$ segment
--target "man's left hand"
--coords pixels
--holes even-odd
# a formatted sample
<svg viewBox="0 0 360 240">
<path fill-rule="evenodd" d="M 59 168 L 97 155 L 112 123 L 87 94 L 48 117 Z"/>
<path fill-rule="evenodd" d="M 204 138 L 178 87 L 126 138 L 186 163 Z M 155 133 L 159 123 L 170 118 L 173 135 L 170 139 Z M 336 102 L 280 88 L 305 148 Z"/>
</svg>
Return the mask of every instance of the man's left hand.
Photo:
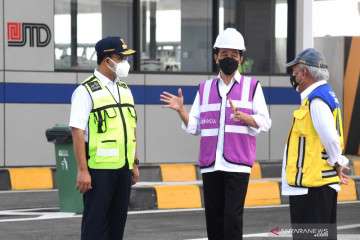
<svg viewBox="0 0 360 240">
<path fill-rule="evenodd" d="M 229 102 L 232 109 L 232 111 L 234 115 L 234 121 L 241 121 L 242 119 L 242 114 L 244 114 L 240 111 L 239 110 L 238 108 L 234 106 L 231 99 L 229 99 Z"/>
<path fill-rule="evenodd" d="M 345 166 L 341 166 L 341 168 L 336 168 L 337 173 L 340 179 L 342 185 L 343 184 L 348 185 L 349 181 L 348 180 L 349 177 L 345 174 L 343 172 L 344 170 L 348 171 L 350 170 L 349 167 Z"/>
<path fill-rule="evenodd" d="M 138 165 L 134 163 L 133 165 L 132 176 L 132 185 L 136 184 L 138 180 L 139 176 L 139 172 Z"/>
</svg>

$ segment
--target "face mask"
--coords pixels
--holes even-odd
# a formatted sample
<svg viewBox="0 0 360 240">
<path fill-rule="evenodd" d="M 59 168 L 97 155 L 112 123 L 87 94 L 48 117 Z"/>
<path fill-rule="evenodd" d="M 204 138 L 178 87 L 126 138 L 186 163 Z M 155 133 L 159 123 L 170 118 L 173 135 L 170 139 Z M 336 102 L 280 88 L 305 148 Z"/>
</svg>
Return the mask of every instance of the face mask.
<svg viewBox="0 0 360 240">
<path fill-rule="evenodd" d="M 229 57 L 219 60 L 219 67 L 223 72 L 226 75 L 230 75 L 234 73 L 238 68 L 239 62 L 232 58 Z"/>
<path fill-rule="evenodd" d="M 302 70 L 302 68 L 299 72 L 294 75 L 295 74 L 291 74 L 290 78 L 290 82 L 293 88 L 298 92 L 299 92 L 299 86 L 303 80 L 303 78 L 298 84 L 296 81 L 296 77 Z"/>
<path fill-rule="evenodd" d="M 118 78 L 125 77 L 127 77 L 129 72 L 130 66 L 127 60 L 124 60 L 118 63 L 117 63 L 110 58 L 109 59 L 116 65 L 113 68 L 108 65 L 109 69 L 110 69 L 115 73 Z"/>
</svg>

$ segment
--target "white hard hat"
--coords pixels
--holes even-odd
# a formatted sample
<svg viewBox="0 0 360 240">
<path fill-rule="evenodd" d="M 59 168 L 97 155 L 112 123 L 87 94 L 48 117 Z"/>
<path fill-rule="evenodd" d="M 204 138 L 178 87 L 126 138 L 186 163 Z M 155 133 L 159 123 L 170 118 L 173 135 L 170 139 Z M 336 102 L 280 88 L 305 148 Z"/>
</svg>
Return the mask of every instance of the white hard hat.
<svg viewBox="0 0 360 240">
<path fill-rule="evenodd" d="M 222 48 L 235 49 L 244 51 L 246 50 L 245 47 L 244 39 L 240 32 L 239 32 L 234 28 L 227 28 L 217 36 L 215 43 L 213 47 L 214 49 L 217 48 Z"/>
</svg>

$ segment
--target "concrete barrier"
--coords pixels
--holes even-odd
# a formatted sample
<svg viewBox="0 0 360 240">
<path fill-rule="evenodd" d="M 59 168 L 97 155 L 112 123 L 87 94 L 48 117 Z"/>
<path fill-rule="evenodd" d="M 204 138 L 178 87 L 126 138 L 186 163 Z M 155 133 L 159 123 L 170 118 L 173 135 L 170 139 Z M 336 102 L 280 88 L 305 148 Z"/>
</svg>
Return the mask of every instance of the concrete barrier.
<svg viewBox="0 0 360 240">
<path fill-rule="evenodd" d="M 156 190 L 157 196 L 158 209 L 164 209 L 185 208 L 198 208 L 202 207 L 201 195 L 199 187 L 195 185 L 173 185 L 171 186 L 154 186 L 155 190 Z"/>
<path fill-rule="evenodd" d="M 248 190 L 247 193 L 245 201 L 245 206 L 252 206 L 273 205 L 280 205 L 281 203 L 279 186 L 277 182 L 269 182 L 265 181 L 267 182 L 249 182 Z"/>
<path fill-rule="evenodd" d="M 347 185 L 341 185 L 341 190 L 338 194 L 338 201 L 352 201 L 357 200 L 357 198 L 355 182 L 353 179 L 347 179 L 349 180 L 349 184 Z"/>
<path fill-rule="evenodd" d="M 156 209 L 158 208 L 157 197 L 156 191 L 154 187 L 148 186 L 141 186 L 133 185 L 131 191 L 129 203 L 129 209 L 134 210 L 147 210 Z"/>
<path fill-rule="evenodd" d="M 48 168 L 20 168 L 18 169 L 9 169 L 11 185 L 12 186 L 12 190 L 20 190 L 41 189 L 53 189 L 52 173 L 50 169 Z"/>
<path fill-rule="evenodd" d="M 11 185 L 10 176 L 8 169 L 0 169 L 0 190 L 10 190 L 12 189 Z"/>
<path fill-rule="evenodd" d="M 191 164 L 167 164 L 165 165 L 160 165 L 161 171 L 162 180 L 166 182 L 177 181 L 197 181 L 195 165 Z"/>
<path fill-rule="evenodd" d="M 198 166 L 194 164 L 171 164 L 167 165 L 163 164 L 159 165 L 140 165 L 140 174 L 139 183 L 133 186 L 130 198 L 129 209 L 135 210 L 158 209 L 181 208 L 195 208 L 204 206 L 203 197 L 203 189 L 200 170 Z M 280 176 L 278 173 L 281 168 L 281 162 L 274 163 L 256 163 L 253 168 L 251 179 L 249 183 L 245 206 L 277 205 L 282 204 L 288 204 L 288 196 L 280 196 L 281 180 Z M 56 168 L 15 168 L 11 169 L 0 169 L 0 190 L 17 190 L 48 189 L 57 188 L 57 183 Z M 347 201 L 360 200 L 360 159 L 352 160 L 351 165 L 354 175 L 350 176 L 349 185 L 341 185 L 342 190 L 338 195 L 338 201 Z M 278 177 L 265 178 L 265 176 L 278 176 Z"/>
<path fill-rule="evenodd" d="M 162 181 L 162 178 L 161 169 L 159 165 L 140 165 L 139 168 L 139 181 L 144 182 L 158 182 Z"/>
<path fill-rule="evenodd" d="M 262 178 L 262 172 L 260 166 L 261 165 L 257 162 L 255 162 L 251 170 L 250 179 L 257 179 Z"/>
<path fill-rule="evenodd" d="M 360 176 L 360 160 L 352 160 L 354 171 L 354 175 Z"/>
</svg>

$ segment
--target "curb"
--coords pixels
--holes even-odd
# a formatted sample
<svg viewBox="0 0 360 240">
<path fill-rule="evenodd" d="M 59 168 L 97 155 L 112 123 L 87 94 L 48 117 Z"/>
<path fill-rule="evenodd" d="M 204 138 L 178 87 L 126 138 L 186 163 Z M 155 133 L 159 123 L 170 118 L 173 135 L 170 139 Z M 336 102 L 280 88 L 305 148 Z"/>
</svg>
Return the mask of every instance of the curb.
<svg viewBox="0 0 360 240">
<path fill-rule="evenodd" d="M 153 165 L 140 165 L 140 176 L 138 184 L 132 186 L 129 205 L 129 209 L 136 210 L 186 208 L 198 208 L 204 206 L 203 199 L 202 179 L 199 167 L 194 164 L 155 164 Z M 245 202 L 245 206 L 255 206 L 289 204 L 288 196 L 281 196 L 281 162 L 261 163 L 256 162 L 252 170 L 247 195 Z M 12 168 L 10 169 L 0 169 L 0 190 L 21 190 L 44 189 L 58 189 L 58 184 L 56 172 L 56 168 Z M 342 185 L 342 190 L 338 196 L 338 201 L 347 201 L 360 200 L 360 158 L 351 159 L 349 166 L 353 175 L 349 178 L 349 186 Z"/>
<path fill-rule="evenodd" d="M 17 168 L 15 169 L 9 169 L 10 180 L 11 182 L 12 190 L 23 190 L 44 189 L 52 189 L 54 186 L 53 181 L 53 177 L 52 172 L 50 168 Z"/>
<path fill-rule="evenodd" d="M 24 190 L 45 189 L 57 189 L 57 185 L 56 168 L 11 168 L 9 169 L 0 169 L 0 190 Z"/>
<path fill-rule="evenodd" d="M 161 183 L 151 182 L 142 182 L 132 187 L 130 199 L 129 209 L 134 210 L 166 209 L 185 208 L 193 208 L 204 207 L 202 185 L 202 181 L 196 181 L 194 182 L 165 182 Z M 254 206 L 279 205 L 289 203 L 289 197 L 281 195 L 281 181 L 280 177 L 275 179 L 262 179 L 250 180 L 247 195 L 245 201 L 245 207 Z M 349 184 L 341 186 L 342 190 L 338 195 L 338 201 L 349 201 L 360 200 L 360 176 L 353 176 L 349 180 Z"/>
<path fill-rule="evenodd" d="M 10 178 L 10 174 L 8 170 L 9 169 L 0 169 L 0 190 L 12 190 L 11 182 Z"/>
</svg>

